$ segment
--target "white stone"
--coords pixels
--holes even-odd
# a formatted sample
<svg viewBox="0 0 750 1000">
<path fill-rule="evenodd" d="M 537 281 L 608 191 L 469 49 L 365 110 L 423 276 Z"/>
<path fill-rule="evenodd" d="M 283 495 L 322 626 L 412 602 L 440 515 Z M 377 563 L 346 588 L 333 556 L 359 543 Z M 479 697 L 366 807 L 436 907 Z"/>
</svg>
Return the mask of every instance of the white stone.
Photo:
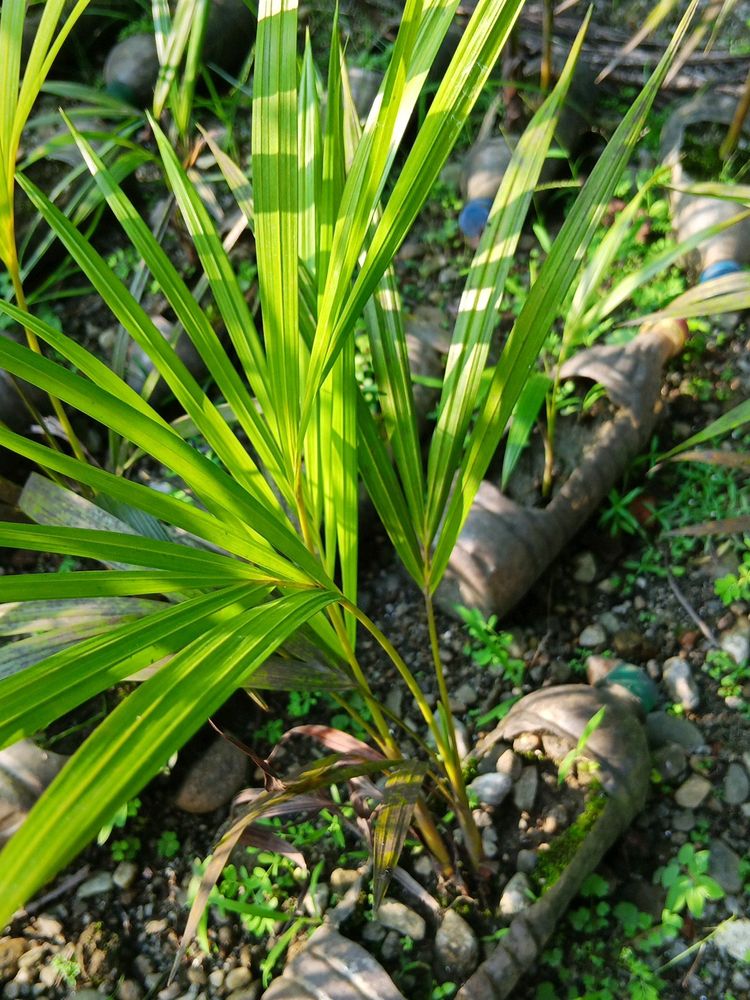
<svg viewBox="0 0 750 1000">
<path fill-rule="evenodd" d="M 720 639 L 720 643 L 721 649 L 734 659 L 737 664 L 742 664 L 746 662 L 750 656 L 750 632 L 746 626 L 739 626 L 723 634 Z"/>
<path fill-rule="evenodd" d="M 750 794 L 750 781 L 747 773 L 742 765 L 733 761 L 729 766 L 724 781 L 724 799 L 726 803 L 736 805 L 745 802 Z"/>
<path fill-rule="evenodd" d="M 425 937 L 426 927 L 424 919 L 408 907 L 396 900 L 386 899 L 381 904 L 376 914 L 376 918 L 383 926 L 415 941 L 420 941 Z"/>
<path fill-rule="evenodd" d="M 607 634 L 604 628 L 600 624 L 597 623 L 584 627 L 578 638 L 578 646 L 585 648 L 593 648 L 605 644 L 607 640 Z"/>
<path fill-rule="evenodd" d="M 712 940 L 714 944 L 731 957 L 740 961 L 750 962 L 750 919 L 737 919 L 720 925 L 714 934 Z"/>
<path fill-rule="evenodd" d="M 113 877 L 111 873 L 102 871 L 95 874 L 80 885 L 76 892 L 76 897 L 81 899 L 104 894 L 112 890 L 114 886 Z"/>
<path fill-rule="evenodd" d="M 499 911 L 501 916 L 507 919 L 511 918 L 529 907 L 533 901 L 533 895 L 529 881 L 525 873 L 518 871 L 511 878 L 506 885 L 499 903 Z"/>
<path fill-rule="evenodd" d="M 662 673 L 662 680 L 671 698 L 689 712 L 695 709 L 700 705 L 700 695 L 689 665 L 686 660 L 679 657 L 671 657 L 664 663 Z"/>
<path fill-rule="evenodd" d="M 492 806 L 500 805 L 505 799 L 514 785 L 509 775 L 497 772 L 493 772 L 477 776 L 468 786 L 470 790 L 474 792 L 482 803 Z"/>
</svg>

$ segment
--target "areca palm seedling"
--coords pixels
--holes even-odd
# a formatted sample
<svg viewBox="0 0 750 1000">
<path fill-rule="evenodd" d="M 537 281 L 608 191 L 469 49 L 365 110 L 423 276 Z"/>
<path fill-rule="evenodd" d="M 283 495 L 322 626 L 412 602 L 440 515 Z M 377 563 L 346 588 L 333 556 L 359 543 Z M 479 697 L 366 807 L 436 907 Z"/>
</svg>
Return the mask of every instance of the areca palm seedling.
<svg viewBox="0 0 750 1000">
<path fill-rule="evenodd" d="M 408 0 L 384 81 L 362 130 L 351 105 L 336 28 L 331 41 L 325 116 L 309 43 L 297 62 L 297 0 L 260 0 L 255 54 L 251 178 L 208 139 L 255 240 L 262 324 L 258 330 L 211 218 L 160 123 L 150 120 L 163 169 L 228 336 L 236 363 L 144 220 L 88 142 L 73 130 L 82 155 L 107 202 L 202 359 L 222 402 L 206 394 L 147 315 L 87 239 L 22 175 L 17 182 L 130 336 L 150 357 L 187 417 L 173 425 L 88 350 L 15 304 L 1 307 L 59 360 L 10 341 L 0 341 L 0 363 L 176 473 L 188 487 L 180 499 L 0 427 L 0 444 L 49 471 L 54 482 L 35 477 L 25 490 L 24 508 L 39 524 L 0 524 L 2 545 L 98 560 L 106 569 L 0 578 L 0 598 L 49 625 L 64 602 L 81 601 L 81 619 L 54 651 L 32 655 L 18 642 L 5 648 L 0 685 L 0 740 L 5 745 L 34 733 L 99 692 L 151 669 L 77 750 L 0 856 L 0 924 L 86 844 L 121 803 L 136 794 L 236 688 L 329 688 L 344 705 L 350 690 L 370 708 L 372 749 L 333 753 L 284 782 L 274 778 L 222 839 L 208 868 L 198 908 L 233 845 L 255 818 L 317 788 L 364 774 L 385 773 L 385 787 L 373 834 L 376 902 L 382 897 L 412 821 L 447 875 L 458 861 L 468 870 L 479 868 L 483 852 L 466 793 L 441 659 L 432 599 L 480 483 L 637 138 L 694 6 L 612 138 L 569 212 L 496 364 L 487 360 L 497 313 L 525 217 L 583 41 L 583 28 L 556 85 L 518 143 L 472 263 L 458 310 L 430 451 L 423 465 L 393 258 L 417 216 L 521 11 L 522 0 L 480 0 L 410 150 L 397 170 L 399 145 L 432 61 L 457 7 L 457 0 Z M 432 709 L 406 660 L 357 604 L 358 488 L 362 481 L 402 563 L 423 595 L 439 698 Z M 431 738 L 420 759 L 408 759 L 356 655 L 357 630 L 370 633 L 415 701 Z M 355 378 L 354 332 L 365 318 L 381 405 L 377 419 L 363 400 Z M 457 856 L 428 807 L 434 797 L 451 802 L 464 845 Z M 7 19 L 22 3 L 3 4 L 3 30 Z"/>
</svg>

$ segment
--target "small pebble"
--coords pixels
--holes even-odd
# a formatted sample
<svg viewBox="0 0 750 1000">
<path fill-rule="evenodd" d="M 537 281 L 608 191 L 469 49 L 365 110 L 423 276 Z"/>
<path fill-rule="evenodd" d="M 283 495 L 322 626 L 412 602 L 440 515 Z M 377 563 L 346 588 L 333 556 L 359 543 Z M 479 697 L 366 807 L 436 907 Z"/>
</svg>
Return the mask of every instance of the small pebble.
<svg viewBox="0 0 750 1000">
<path fill-rule="evenodd" d="M 415 941 L 420 941 L 425 937 L 426 927 L 424 919 L 418 914 L 397 900 L 385 899 L 381 904 L 376 914 L 377 919 L 383 926 Z"/>
<path fill-rule="evenodd" d="M 499 852 L 498 847 L 498 843 L 497 832 L 494 827 L 488 827 L 483 830 L 481 835 L 483 851 L 485 855 L 488 859 L 493 859 L 497 857 Z"/>
<path fill-rule="evenodd" d="M 507 774 L 496 772 L 476 776 L 468 787 L 474 792 L 482 803 L 491 806 L 498 806 L 504 801 L 514 784 Z"/>
<path fill-rule="evenodd" d="M 79 885 L 76 891 L 76 898 L 83 899 L 104 894 L 112 890 L 114 886 L 113 877 L 111 873 L 102 871 L 97 873 Z"/>
<path fill-rule="evenodd" d="M 475 685 L 474 685 L 467 682 L 460 685 L 454 692 L 454 697 L 456 698 L 466 706 L 471 706 L 475 704 L 478 698 L 478 694 Z"/>
<path fill-rule="evenodd" d="M 685 750 L 677 744 L 669 744 L 659 748 L 652 753 L 652 764 L 664 781 L 672 781 L 679 780 L 685 773 L 687 766 L 687 760 Z"/>
<path fill-rule="evenodd" d="M 355 869 L 350 869 L 336 868 L 331 872 L 330 879 L 330 885 L 332 890 L 338 894 L 341 895 L 355 883 L 359 877 L 359 872 Z"/>
<path fill-rule="evenodd" d="M 35 935 L 45 938 L 59 938 L 63 933 L 63 926 L 59 921 L 49 916 L 42 914 L 34 920 L 33 927 Z"/>
<path fill-rule="evenodd" d="M 519 871 L 514 874 L 506 885 L 499 902 L 499 912 L 501 916 L 507 919 L 511 918 L 530 906 L 533 898 L 529 881 L 525 873 Z"/>
<path fill-rule="evenodd" d="M 595 623 L 584 628 L 578 638 L 578 645 L 583 648 L 593 648 L 606 644 L 607 640 L 607 634 L 602 625 Z"/>
<path fill-rule="evenodd" d="M 459 914 L 449 908 L 444 916 L 435 938 L 435 953 L 439 969 L 444 977 L 461 981 L 469 976 L 475 970 L 479 957 L 479 945 L 473 930 Z"/>
<path fill-rule="evenodd" d="M 139 984 L 134 979 L 125 979 L 117 986 L 117 1000 L 142 1000 L 143 996 L 143 992 Z"/>
<path fill-rule="evenodd" d="M 722 838 L 715 838 L 710 843 L 709 872 L 728 894 L 741 892 L 743 884 L 741 873 L 741 858 Z"/>
<path fill-rule="evenodd" d="M 226 1000 L 257 1000 L 260 995 L 261 989 L 260 983 L 255 983 L 251 984 L 247 987 L 233 991 L 233 992 L 227 995 Z M 195 998 L 195 1000 L 200 1000 L 200 996 Z"/>
<path fill-rule="evenodd" d="M 750 794 L 750 781 L 747 773 L 742 765 L 733 761 L 729 766 L 724 781 L 724 799 L 726 803 L 736 805 L 745 802 Z"/>
<path fill-rule="evenodd" d="M 516 753 L 523 754 L 533 753 L 541 749 L 542 745 L 540 737 L 534 733 L 523 733 L 514 739 L 513 744 L 513 749 Z"/>
<path fill-rule="evenodd" d="M 224 983 L 225 989 L 230 992 L 248 987 L 252 981 L 252 974 L 249 968 L 240 966 L 230 970 L 226 975 Z"/>
<path fill-rule="evenodd" d="M 712 789 L 712 785 L 710 781 L 696 774 L 692 774 L 677 790 L 674 797 L 677 804 L 681 807 L 687 809 L 694 809 L 699 807 L 711 793 Z"/>
<path fill-rule="evenodd" d="M 712 942 L 724 952 L 737 961 L 746 961 L 746 957 L 750 951 L 750 919 L 737 919 L 725 924 L 717 929 L 712 938 Z"/>
<path fill-rule="evenodd" d="M 513 786 L 513 798 L 515 806 L 522 812 L 529 812 L 532 808 L 537 794 L 538 782 L 538 772 L 536 766 L 533 765 L 523 768 L 520 778 Z"/>
<path fill-rule="evenodd" d="M 689 832 L 694 829 L 696 822 L 695 814 L 692 809 L 685 809 L 673 812 L 672 821 L 672 825 L 673 829 L 683 832 Z"/>
<path fill-rule="evenodd" d="M 138 873 L 138 867 L 133 861 L 122 861 L 117 866 L 112 877 L 114 884 L 121 889 L 128 889 L 133 883 Z"/>
<path fill-rule="evenodd" d="M 671 657 L 664 663 L 662 673 L 662 681 L 673 701 L 679 704 L 687 711 L 694 711 L 700 705 L 700 695 L 689 665 L 686 660 L 679 657 Z"/>
<path fill-rule="evenodd" d="M 739 626 L 721 635 L 720 640 L 721 649 L 734 659 L 737 664 L 742 664 L 746 662 L 750 656 L 750 631 L 747 626 Z"/>
<path fill-rule="evenodd" d="M 522 849 L 518 852 L 516 864 L 518 871 L 528 874 L 532 872 L 535 868 L 537 863 L 537 851 L 526 849 Z"/>
<path fill-rule="evenodd" d="M 505 774 L 510 777 L 512 781 L 516 781 L 520 776 L 522 769 L 522 759 L 511 749 L 506 749 L 500 756 L 496 763 L 495 769 L 498 773 Z"/>
<path fill-rule="evenodd" d="M 366 922 L 362 930 L 362 939 L 368 942 L 379 944 L 384 938 L 387 932 L 385 927 L 376 920 Z"/>
<path fill-rule="evenodd" d="M 595 580 L 597 573 L 597 567 L 594 555 L 588 551 L 583 551 L 576 556 L 574 561 L 573 578 L 577 583 L 590 584 Z"/>
</svg>

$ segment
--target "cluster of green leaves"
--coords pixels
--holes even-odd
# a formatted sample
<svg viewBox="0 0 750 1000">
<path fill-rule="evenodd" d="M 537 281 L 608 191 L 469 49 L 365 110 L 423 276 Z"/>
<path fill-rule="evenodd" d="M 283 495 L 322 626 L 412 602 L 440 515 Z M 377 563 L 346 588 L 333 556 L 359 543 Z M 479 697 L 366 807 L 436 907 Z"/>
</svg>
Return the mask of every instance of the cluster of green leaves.
<svg viewBox="0 0 750 1000">
<path fill-rule="evenodd" d="M 726 895 L 723 889 L 715 879 L 708 874 L 710 859 L 710 850 L 696 850 L 692 844 L 686 843 L 680 849 L 676 857 L 665 866 L 657 871 L 655 877 L 663 887 L 668 890 L 664 908 L 674 914 L 678 914 L 687 909 L 692 916 L 699 919 L 703 916 L 706 902 L 720 900 Z"/>
<path fill-rule="evenodd" d="M 215 908 L 222 919 L 231 914 L 237 915 L 245 931 L 253 937 L 271 941 L 268 951 L 260 963 L 260 969 L 264 985 L 268 984 L 278 964 L 284 957 L 287 947 L 302 929 L 314 926 L 320 922 L 320 918 L 304 916 L 298 912 L 301 873 L 294 863 L 281 855 L 266 851 L 254 852 L 247 865 L 226 864 L 218 883 L 212 887 L 208 900 L 209 908 Z M 193 901 L 199 893 L 201 878 L 208 862 L 195 862 L 194 875 L 188 890 L 188 902 Z M 210 909 L 205 909 L 197 928 L 197 938 L 204 951 L 210 953 L 207 924 Z M 307 890 L 313 896 L 323 868 L 323 862 L 319 862 L 310 873 Z M 276 933 L 283 925 L 283 932 Z"/>
<path fill-rule="evenodd" d="M 718 683 L 717 694 L 724 699 L 731 698 L 737 700 L 745 714 L 750 714 L 750 706 L 743 697 L 743 689 L 750 679 L 750 665 L 747 661 L 739 663 L 729 654 L 723 650 L 714 649 L 707 653 L 703 670 Z"/>
<path fill-rule="evenodd" d="M 511 633 L 497 630 L 498 616 L 493 614 L 486 618 L 479 609 L 473 608 L 458 607 L 457 610 L 471 641 L 464 646 L 463 651 L 474 663 L 483 668 L 489 668 L 493 673 L 501 675 L 514 687 L 518 687 L 522 684 L 525 670 L 525 663 L 523 659 L 512 655 L 511 649 L 515 640 Z"/>
<path fill-rule="evenodd" d="M 585 879 L 579 894 L 581 903 L 567 913 L 564 926 L 557 930 L 552 946 L 542 954 L 541 975 L 552 973 L 555 979 L 544 979 L 537 988 L 534 1000 L 624 1000 L 659 1000 L 666 984 L 644 959 L 646 948 L 644 936 L 653 925 L 653 919 L 628 901 L 615 902 L 611 899 L 612 889 L 605 879 L 595 873 Z"/>
<path fill-rule="evenodd" d="M 745 601 L 750 599 L 750 539 L 745 535 L 744 543 L 747 549 L 742 556 L 742 560 L 735 573 L 728 573 L 715 581 L 715 591 L 726 606 L 738 601 Z"/>
<path fill-rule="evenodd" d="M 672 963 L 655 968 L 653 956 L 678 935 L 683 925 L 683 911 L 687 910 L 695 920 L 703 918 L 706 901 L 723 899 L 724 892 L 720 885 L 707 874 L 710 858 L 708 850 L 697 850 L 689 843 L 682 846 L 676 856 L 654 874 L 654 878 L 667 892 L 660 922 L 628 900 L 612 900 L 613 888 L 601 875 L 594 873 L 586 878 L 579 894 L 581 902 L 566 914 L 564 926 L 557 930 L 552 946 L 543 953 L 542 970 L 551 970 L 556 980 L 545 980 L 537 987 L 536 1000 L 619 1000 L 626 996 L 632 1000 L 659 1000 L 668 986 L 661 975 Z M 617 957 L 617 965 L 612 965 L 612 955 Z"/>
</svg>

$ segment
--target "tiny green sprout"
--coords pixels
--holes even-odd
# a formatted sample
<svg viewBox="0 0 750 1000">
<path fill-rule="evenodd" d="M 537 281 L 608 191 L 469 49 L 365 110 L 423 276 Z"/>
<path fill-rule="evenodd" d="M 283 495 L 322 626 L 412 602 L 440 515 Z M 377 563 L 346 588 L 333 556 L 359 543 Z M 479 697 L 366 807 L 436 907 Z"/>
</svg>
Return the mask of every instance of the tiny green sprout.
<svg viewBox="0 0 750 1000">
<path fill-rule="evenodd" d="M 647 930 L 652 926 L 653 920 L 650 915 L 639 910 L 636 905 L 629 901 L 620 901 L 615 906 L 613 910 L 613 915 L 620 924 L 625 934 L 628 938 L 634 937 L 637 933 Z"/>
<path fill-rule="evenodd" d="M 681 847 L 676 857 L 656 872 L 658 880 L 667 891 L 665 908 L 673 913 L 678 914 L 686 908 L 694 918 L 701 918 L 704 912 L 706 901 L 722 899 L 725 894 L 724 889 L 708 873 L 710 854 L 708 850 L 696 850 L 692 844 L 688 843 Z"/>
<path fill-rule="evenodd" d="M 64 982 L 68 988 L 73 989 L 82 970 L 79 964 L 75 959 L 66 957 L 61 952 L 52 956 L 50 961 L 50 965 Z"/>
<path fill-rule="evenodd" d="M 522 682 L 525 669 L 524 660 L 512 656 L 511 651 L 513 636 L 509 633 L 495 630 L 498 620 L 496 614 L 485 618 L 478 608 L 469 609 L 458 605 L 457 610 L 463 622 L 471 641 L 465 645 L 463 650 L 478 666 L 485 667 L 506 677 L 513 686 L 519 686 Z"/>
<path fill-rule="evenodd" d="M 180 848 L 180 842 L 175 832 L 171 830 L 164 830 L 161 834 L 157 843 L 157 851 L 162 858 L 166 859 L 170 859 L 176 856 Z"/>
<path fill-rule="evenodd" d="M 572 769 L 573 765 L 583 756 L 588 742 L 592 735 L 602 723 L 606 710 L 606 706 L 602 706 L 587 723 L 578 741 L 577 746 L 567 753 L 559 766 L 558 783 L 563 784 Z"/>
<path fill-rule="evenodd" d="M 452 982 L 444 982 L 444 983 L 434 986 L 432 990 L 430 1000 L 450 1000 L 455 994 L 458 988 L 457 984 Z"/>
<path fill-rule="evenodd" d="M 137 855 L 141 846 L 140 838 L 136 836 L 130 836 L 114 841 L 111 845 L 111 854 L 114 861 L 129 861 L 134 859 Z"/>
</svg>

